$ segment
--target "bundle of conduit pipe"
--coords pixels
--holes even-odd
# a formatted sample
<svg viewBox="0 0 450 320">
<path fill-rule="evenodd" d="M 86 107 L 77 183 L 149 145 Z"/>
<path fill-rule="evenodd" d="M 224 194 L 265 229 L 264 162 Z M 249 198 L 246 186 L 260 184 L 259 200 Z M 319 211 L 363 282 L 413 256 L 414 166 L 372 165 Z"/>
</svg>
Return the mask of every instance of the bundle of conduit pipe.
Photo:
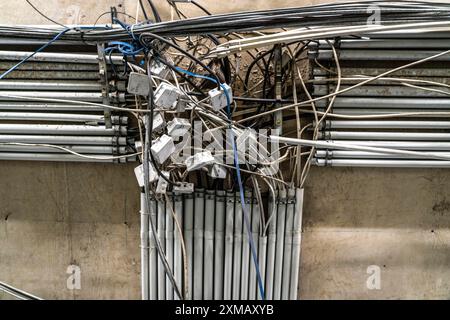
<svg viewBox="0 0 450 320">
<path fill-rule="evenodd" d="M 144 33 L 151 33 L 167 37 L 212 34 L 223 34 L 233 32 L 250 32 L 280 28 L 308 28 L 329 27 L 333 29 L 339 26 L 365 26 L 376 8 L 380 14 L 380 24 L 387 25 L 428 22 L 440 22 L 447 21 L 450 17 L 450 4 L 446 3 L 414 1 L 364 1 L 362 2 L 351 2 L 335 3 L 311 6 L 240 12 L 204 16 L 173 21 L 164 21 L 156 23 L 141 23 L 133 25 L 132 33 L 117 25 L 109 29 L 101 29 L 85 30 L 75 27 L 62 34 L 60 40 L 72 40 L 82 42 L 96 41 L 101 42 L 115 40 L 128 40 L 133 37 L 137 37 Z M 12 38 L 51 39 L 64 29 L 52 30 L 48 28 L 19 26 L 0 26 L 0 36 Z"/>
<path fill-rule="evenodd" d="M 338 90 L 345 90 L 368 78 L 380 75 L 396 68 L 401 69 L 377 80 L 338 94 L 330 106 L 330 99 L 319 100 L 315 104 L 318 111 L 327 112 L 343 117 L 331 118 L 321 123 L 318 140 L 330 142 L 330 147 L 316 149 L 314 163 L 319 166 L 416 167 L 450 167 L 450 159 L 433 158 L 433 156 L 450 157 L 450 122 L 446 113 L 450 110 L 450 54 L 442 55 L 432 60 L 407 68 L 400 67 L 440 54 L 448 49 L 450 44 L 450 33 L 439 33 L 415 34 L 411 32 L 391 32 L 382 34 L 369 35 L 363 38 L 343 38 L 330 41 L 319 41 L 309 46 L 309 56 L 312 62 L 313 93 L 315 97 L 327 96 Z M 332 143 L 347 145 L 384 148 L 422 152 L 422 154 L 412 155 L 397 153 L 334 149 Z M 339 88 L 337 84 L 337 69 L 330 46 L 334 46 L 337 51 L 341 79 Z M 381 116 L 396 115 L 384 118 Z"/>
<path fill-rule="evenodd" d="M 124 72 L 122 56 L 112 56 L 109 60 L 95 45 L 88 46 L 70 42 L 60 42 L 44 52 L 37 53 L 11 72 L 4 75 L 0 81 L 0 160 L 76 161 L 103 162 L 124 162 L 133 160 L 133 157 L 120 157 L 133 152 L 133 140 L 128 131 L 128 116 L 122 112 L 115 112 L 101 106 L 91 105 L 84 103 L 95 103 L 115 106 L 126 105 L 125 89 L 127 76 Z M 0 74 L 4 73 L 20 61 L 29 56 L 36 47 L 43 44 L 41 41 L 27 39 L 15 40 L 0 38 Z"/>
<path fill-rule="evenodd" d="M 170 268 L 174 274 L 175 281 L 181 285 L 184 300 L 256 300 L 260 297 L 256 269 L 253 265 L 248 235 L 245 226 L 239 193 L 231 191 L 198 189 L 191 194 L 169 193 L 166 200 L 151 199 L 150 217 L 157 224 L 157 237 L 165 250 Z M 265 299 L 288 300 L 297 299 L 297 289 L 299 273 L 303 192 L 294 188 L 280 191 L 275 198 L 263 194 L 263 204 L 273 216 L 273 221 L 265 231 L 260 223 L 260 206 L 255 194 L 245 192 L 245 202 L 250 214 L 251 237 L 256 246 L 261 275 L 265 288 Z M 144 227 L 142 247 L 149 247 L 149 251 L 144 251 L 143 264 L 143 298 L 154 300 L 179 300 L 172 284 L 166 275 L 164 266 L 158 256 L 156 246 L 148 220 L 149 212 L 144 212 L 143 221 Z M 177 224 L 181 226 L 186 260 L 183 257 L 183 249 Z M 145 197 L 143 193 L 140 200 L 145 203 Z M 177 218 L 175 223 L 172 214 L 176 214 Z"/>
</svg>

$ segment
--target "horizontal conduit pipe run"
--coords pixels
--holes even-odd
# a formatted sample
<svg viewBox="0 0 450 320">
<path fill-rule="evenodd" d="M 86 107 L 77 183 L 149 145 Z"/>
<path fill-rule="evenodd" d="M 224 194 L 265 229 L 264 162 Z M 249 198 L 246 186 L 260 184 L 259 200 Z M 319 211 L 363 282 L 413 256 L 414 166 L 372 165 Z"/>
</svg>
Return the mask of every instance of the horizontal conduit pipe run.
<svg viewBox="0 0 450 320">
<path fill-rule="evenodd" d="M 123 146 L 119 147 L 107 146 L 100 146 L 64 145 L 60 145 L 60 146 L 75 152 L 82 154 L 101 154 L 105 155 L 122 154 L 127 154 L 127 147 Z M 39 153 L 67 153 L 67 151 L 61 150 L 56 148 L 41 146 L 31 146 L 9 145 L 0 145 L 0 152 L 23 152 L 30 153 L 34 152 Z"/>
<path fill-rule="evenodd" d="M 322 141 L 299 139 L 290 138 L 275 136 L 270 136 L 272 141 L 277 141 L 280 143 L 285 143 L 291 145 L 299 145 L 319 148 L 326 149 L 336 149 L 341 150 L 360 151 L 382 153 L 397 155 L 407 155 L 412 158 L 420 156 L 421 157 L 429 156 L 431 159 L 446 160 L 446 161 L 450 160 L 447 156 L 433 153 L 427 153 L 408 150 L 401 150 L 389 148 L 384 148 L 365 146 L 363 140 L 360 145 L 354 145 L 346 144 L 345 141 Z"/>
<path fill-rule="evenodd" d="M 57 70 L 39 71 L 25 70 L 19 71 L 15 70 L 7 75 L 2 79 L 26 80 L 24 79 L 43 80 L 59 80 L 63 81 L 72 80 L 100 80 L 99 71 L 90 72 L 92 71 L 81 71 L 79 72 L 75 71 Z M 0 75 L 9 69 L 1 70 L 0 68 Z"/>
<path fill-rule="evenodd" d="M 2 80 L 0 83 L 0 90 L 37 90 L 42 91 L 46 90 L 51 91 L 53 90 L 58 91 L 102 91 L 102 84 L 97 81 L 69 81 L 47 80 L 42 80 L 38 81 L 32 80 Z"/>
<path fill-rule="evenodd" d="M 397 155 L 381 153 L 370 152 L 354 151 L 332 150 L 317 150 L 315 154 L 316 159 L 317 158 L 334 159 L 338 159 L 342 158 L 347 159 L 406 159 L 413 159 L 413 157 L 405 155 Z M 450 152 L 433 152 L 429 155 L 437 155 L 446 156 L 450 158 Z M 417 156 L 416 159 L 427 159 L 427 157 L 423 157 Z"/>
<path fill-rule="evenodd" d="M 334 159 L 330 160 L 322 159 L 315 159 L 314 161 L 316 166 L 323 166 L 346 167 L 390 167 L 413 168 L 450 168 L 450 161 L 416 160 L 364 160 L 360 159 L 356 160 L 344 159 Z"/>
<path fill-rule="evenodd" d="M 45 121 L 72 122 L 79 122 L 102 123 L 106 122 L 103 115 L 89 114 L 80 114 L 58 113 L 20 112 L 0 112 L 0 120 L 9 120 L 32 121 L 36 121 L 40 120 Z M 111 119 L 112 123 L 117 123 L 126 124 L 127 122 L 127 117 L 112 116 Z"/>
<path fill-rule="evenodd" d="M 120 159 L 107 159 L 109 155 L 101 154 L 89 154 L 90 157 L 95 157 L 99 159 L 97 159 L 80 157 L 72 154 L 33 153 L 16 153 L 0 152 L 0 160 L 13 160 L 36 161 L 50 161 L 73 162 L 97 162 L 114 163 L 118 162 L 123 163 L 127 162 L 127 159 L 124 158 Z M 128 161 L 135 161 L 137 157 L 129 157 Z M 105 157 L 106 159 L 101 159 Z"/>
<path fill-rule="evenodd" d="M 441 97 L 450 96 L 450 88 L 437 86 L 426 86 L 427 89 L 442 91 L 438 92 L 403 86 L 387 86 L 365 85 L 340 94 L 338 94 L 342 97 L 350 96 L 359 97 L 365 96 L 380 97 L 380 98 L 389 96 L 390 97 Z M 330 92 L 336 91 L 336 86 L 331 84 L 329 85 L 314 85 L 314 95 L 326 95 Z M 341 85 L 339 90 L 345 90 L 351 86 Z"/>
<path fill-rule="evenodd" d="M 324 123 L 324 128 L 329 129 L 349 129 L 347 128 L 356 129 L 450 129 L 450 121 L 390 121 L 392 120 L 384 121 L 364 121 L 356 120 L 358 121 L 334 120 L 326 120 Z"/>
<path fill-rule="evenodd" d="M 15 110 L 38 111 L 72 111 L 95 112 L 103 112 L 105 109 L 99 106 L 95 106 L 83 104 L 63 104 L 41 103 L 30 103 L 10 102 L 0 101 L 0 111 L 7 110 Z"/>
<path fill-rule="evenodd" d="M 108 136 L 119 135 L 127 135 L 127 128 L 124 126 L 115 125 L 109 129 L 102 125 L 93 126 L 87 125 L 57 125 L 35 124 L 6 124 L 0 123 L 0 134 L 36 134 L 71 135 L 83 135 L 81 136 L 92 135 Z"/>
<path fill-rule="evenodd" d="M 391 148 L 395 149 L 412 150 L 435 151 L 450 151 L 450 142 L 434 142 L 412 141 L 370 141 L 348 140 L 343 141 L 336 141 L 337 143 L 341 142 L 347 145 L 360 145 L 362 144 L 366 146 L 372 147 Z M 327 141 L 332 143 L 335 141 Z"/>
<path fill-rule="evenodd" d="M 333 108 L 358 108 L 362 109 L 371 108 L 382 108 L 415 109 L 419 108 L 422 109 L 448 109 L 450 105 L 450 98 L 435 98 L 431 99 L 425 98 L 413 98 L 379 97 L 345 97 L 337 96 L 333 104 Z M 317 107 L 327 107 L 327 100 L 320 100 L 315 103 Z"/>
<path fill-rule="evenodd" d="M 101 159 L 104 158 L 108 158 L 108 156 L 103 154 L 91 154 L 88 156 L 99 158 L 97 159 L 89 158 L 89 159 L 77 156 L 72 154 L 44 153 L 26 153 L 0 152 L 0 160 L 14 160 L 37 161 L 56 161 L 79 162 L 107 162 L 114 163 L 119 162 L 123 163 L 128 161 L 124 158 L 122 159 Z M 135 161 L 137 157 L 130 157 L 128 160 L 131 161 Z"/>
<path fill-rule="evenodd" d="M 390 77 L 410 77 L 414 78 L 419 77 L 447 77 L 450 72 L 450 68 L 441 65 L 441 68 L 410 68 L 402 69 L 393 73 L 388 76 Z M 343 77 L 354 75 L 375 76 L 385 73 L 392 69 L 380 67 L 369 67 L 365 68 L 359 67 L 341 67 L 341 73 Z M 313 68 L 313 76 L 329 76 L 329 72 L 323 69 L 317 68 Z"/>
<path fill-rule="evenodd" d="M 32 143 L 54 144 L 65 145 L 127 145 L 127 137 L 97 136 L 65 136 L 43 135 L 0 135 L 0 142 L 9 142 Z"/>
<path fill-rule="evenodd" d="M 20 97 L 33 98 L 43 98 L 58 99 L 73 100 L 91 102 L 97 102 L 101 103 L 103 101 L 103 97 L 101 92 L 66 92 L 44 91 L 0 91 L 0 101 L 23 101 Z M 123 102 L 125 98 L 123 95 Z M 29 99 L 26 100 L 29 101 Z"/>
<path fill-rule="evenodd" d="M 97 54 L 82 54 L 60 53 L 56 53 L 41 52 L 34 54 L 28 61 L 58 62 L 79 63 L 86 63 L 97 64 L 99 63 L 99 59 Z M 29 56 L 34 52 L 14 51 L 0 51 L 0 60 L 6 60 L 21 61 Z M 114 63 L 121 63 L 123 58 L 120 56 L 112 56 L 111 58 Z M 110 59 L 105 59 L 109 63 Z"/>
<path fill-rule="evenodd" d="M 405 140 L 438 141 L 450 141 L 450 133 L 420 132 L 422 133 L 412 132 L 364 132 L 342 131 L 327 131 L 319 133 L 319 139 L 330 140 L 345 140 L 347 139 L 352 140 L 356 139 L 357 140 Z"/>
<path fill-rule="evenodd" d="M 413 48 L 418 49 L 440 49 L 447 50 L 448 47 L 450 47 L 450 39 L 373 39 L 363 40 L 359 39 L 355 40 L 349 39 L 343 39 L 339 41 L 330 41 L 331 45 L 335 45 L 341 49 L 383 49 L 387 48 L 394 49 L 409 49 Z M 329 49 L 331 48 L 330 44 L 327 41 L 321 40 L 319 42 L 320 48 Z"/>
<path fill-rule="evenodd" d="M 34 72 L 49 71 L 73 71 L 82 73 L 88 71 L 95 71 L 98 75 L 99 68 L 99 64 L 84 64 L 64 62 L 59 63 L 55 62 L 40 62 L 27 61 L 27 62 L 17 67 L 13 72 L 14 73 L 22 71 L 30 71 Z M 18 63 L 15 61 L 5 61 L 0 58 L 0 71 L 6 71 Z"/>
<path fill-rule="evenodd" d="M 404 116 L 409 118 L 413 117 L 428 118 L 440 118 L 443 116 L 438 112 L 450 112 L 445 109 L 416 109 L 412 110 L 402 109 L 358 109 L 333 108 L 332 111 L 333 115 L 348 116 L 362 116 L 398 114 L 404 114 Z M 325 108 L 317 108 L 318 111 L 325 112 Z M 413 113 L 419 113 L 421 112 L 427 114 L 414 115 L 410 115 Z"/>
<path fill-rule="evenodd" d="M 339 52 L 339 58 L 341 61 L 348 60 L 362 60 L 395 61 L 415 61 L 427 58 L 438 54 L 443 51 L 438 51 L 428 50 L 424 51 L 414 50 L 343 50 Z M 317 57 L 318 60 L 333 60 L 333 54 L 332 50 L 320 50 Z M 444 55 L 434 59 L 436 61 L 450 61 L 450 55 Z"/>
</svg>

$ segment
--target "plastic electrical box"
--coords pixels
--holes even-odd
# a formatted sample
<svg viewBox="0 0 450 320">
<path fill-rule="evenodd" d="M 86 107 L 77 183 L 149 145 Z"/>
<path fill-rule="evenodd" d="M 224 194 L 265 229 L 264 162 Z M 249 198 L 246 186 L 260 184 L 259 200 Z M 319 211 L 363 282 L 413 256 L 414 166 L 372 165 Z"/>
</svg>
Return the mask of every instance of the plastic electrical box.
<svg viewBox="0 0 450 320">
<path fill-rule="evenodd" d="M 209 91 L 208 94 L 210 98 L 210 102 L 212 107 L 215 111 L 218 111 L 222 109 L 227 106 L 227 98 L 225 92 L 222 88 L 223 87 L 226 91 L 229 97 L 230 103 L 230 105 L 233 101 L 232 91 L 231 87 L 226 84 L 222 84 L 221 89 L 216 88 Z"/>
<path fill-rule="evenodd" d="M 167 129 L 168 134 L 173 137 L 178 137 L 182 136 L 188 132 L 191 127 L 191 124 L 188 119 L 180 118 L 175 117 L 173 120 L 168 122 Z"/>
<path fill-rule="evenodd" d="M 134 169 L 135 174 L 138 184 L 140 187 L 144 187 L 144 171 L 143 164 L 140 165 Z M 158 174 L 156 170 L 154 168 L 150 162 L 149 165 L 149 182 L 153 182 L 157 180 L 158 178 Z"/>
<path fill-rule="evenodd" d="M 153 131 L 157 132 L 161 132 L 164 128 L 166 124 L 165 120 L 163 116 L 160 112 L 154 112 L 153 115 L 153 123 L 152 127 Z"/>
<path fill-rule="evenodd" d="M 172 109 L 182 94 L 180 90 L 174 86 L 164 82 L 162 82 L 156 89 L 154 93 L 154 104 L 158 107 L 164 109 Z"/>
<path fill-rule="evenodd" d="M 191 171 L 198 170 L 204 167 L 209 165 L 214 164 L 215 160 L 210 151 L 205 151 L 194 154 L 194 155 L 189 157 L 185 160 L 185 164 L 187 168 L 187 171 Z"/>
<path fill-rule="evenodd" d="M 159 176 L 159 177 L 156 189 L 156 193 L 159 194 L 164 194 L 167 192 L 168 182 L 161 176 Z M 170 173 L 167 171 L 162 171 L 161 173 L 168 179 L 169 179 Z"/>
<path fill-rule="evenodd" d="M 148 96 L 150 92 L 150 80 L 147 75 L 134 72 L 131 72 L 129 76 L 127 89 L 128 93 L 143 96 Z"/>
<path fill-rule="evenodd" d="M 178 185 L 173 186 L 173 192 L 176 193 L 181 193 L 190 194 L 194 192 L 194 184 L 192 183 L 183 182 Z"/>
<path fill-rule="evenodd" d="M 155 60 L 152 60 L 150 67 L 151 74 L 152 74 L 160 78 L 166 78 L 170 71 L 167 66 L 159 61 Z"/>
<path fill-rule="evenodd" d="M 175 147 L 173 139 L 169 136 L 164 134 L 152 143 L 151 150 L 153 156 L 157 162 L 161 164 L 170 157 L 171 154 L 175 151 Z"/>
<path fill-rule="evenodd" d="M 185 112 L 187 107 L 188 103 L 185 99 L 178 99 L 177 103 L 176 104 L 176 111 L 179 112 Z"/>
<path fill-rule="evenodd" d="M 209 169 L 208 171 L 208 175 L 216 179 L 225 179 L 227 174 L 227 172 L 225 168 L 217 164 L 213 164 Z"/>
</svg>

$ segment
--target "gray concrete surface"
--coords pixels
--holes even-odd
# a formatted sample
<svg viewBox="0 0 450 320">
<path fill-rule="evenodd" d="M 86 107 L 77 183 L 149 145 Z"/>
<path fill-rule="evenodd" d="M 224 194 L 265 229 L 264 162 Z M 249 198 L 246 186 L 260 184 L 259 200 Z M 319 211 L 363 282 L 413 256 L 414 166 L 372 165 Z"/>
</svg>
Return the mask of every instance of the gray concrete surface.
<svg viewBox="0 0 450 320">
<path fill-rule="evenodd" d="M 306 299 L 361 299 L 450 298 L 450 231 L 450 170 L 312 168 L 305 192 L 303 247 L 301 259 L 300 295 Z M 0 165 L 0 280 L 4 281 L 47 299 L 139 299 L 139 241 L 138 190 L 131 165 L 77 164 L 2 161 Z M 108 10 L 112 4 L 134 15 L 136 1 L 103 1 L 33 0 L 35 4 L 53 19 L 66 23 L 92 23 L 99 14 Z M 320 1 L 295 1 L 231 0 L 224 2 L 200 0 L 213 12 L 219 12 L 316 3 Z M 0 2 L 0 23 L 47 23 L 22 0 Z M 81 290 L 67 290 L 67 267 L 72 264 L 81 266 Z M 367 268 L 374 265 L 380 268 L 380 289 L 368 290 L 367 285 Z M 0 299 L 7 298 L 0 293 Z"/>
</svg>

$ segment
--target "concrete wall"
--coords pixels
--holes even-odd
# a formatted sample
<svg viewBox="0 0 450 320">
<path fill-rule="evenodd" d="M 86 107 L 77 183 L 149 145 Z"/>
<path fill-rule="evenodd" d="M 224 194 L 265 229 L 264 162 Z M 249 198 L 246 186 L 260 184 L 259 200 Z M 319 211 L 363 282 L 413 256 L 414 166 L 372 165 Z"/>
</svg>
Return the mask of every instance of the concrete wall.
<svg viewBox="0 0 450 320">
<path fill-rule="evenodd" d="M 304 225 L 300 288 L 301 297 L 308 299 L 317 298 L 369 299 L 374 298 L 450 298 L 450 251 L 448 245 L 450 238 L 450 171 L 445 170 L 313 168 L 305 190 Z M 4 281 L 48 299 L 138 299 L 140 294 L 139 283 L 139 239 L 138 190 L 133 173 L 133 165 L 120 165 L 18 162 L 2 161 L 0 165 L 0 281 Z M 99 14 L 107 11 L 113 5 L 134 15 L 137 1 L 104 1 L 33 0 L 35 4 L 50 17 L 64 23 L 92 23 Z M 277 1 L 251 0 L 230 0 L 226 2 L 199 0 L 213 12 L 219 12 L 310 4 L 321 1 L 281 0 Z M 36 24 L 48 22 L 33 11 L 23 0 L 0 2 L 0 23 Z M 80 266 L 82 274 L 81 290 L 67 290 L 67 267 L 72 264 Z M 381 274 L 381 290 L 369 290 L 366 285 L 368 266 L 379 266 Z M 170 15 L 166 6 L 160 5 L 166 14 Z"/>
</svg>

